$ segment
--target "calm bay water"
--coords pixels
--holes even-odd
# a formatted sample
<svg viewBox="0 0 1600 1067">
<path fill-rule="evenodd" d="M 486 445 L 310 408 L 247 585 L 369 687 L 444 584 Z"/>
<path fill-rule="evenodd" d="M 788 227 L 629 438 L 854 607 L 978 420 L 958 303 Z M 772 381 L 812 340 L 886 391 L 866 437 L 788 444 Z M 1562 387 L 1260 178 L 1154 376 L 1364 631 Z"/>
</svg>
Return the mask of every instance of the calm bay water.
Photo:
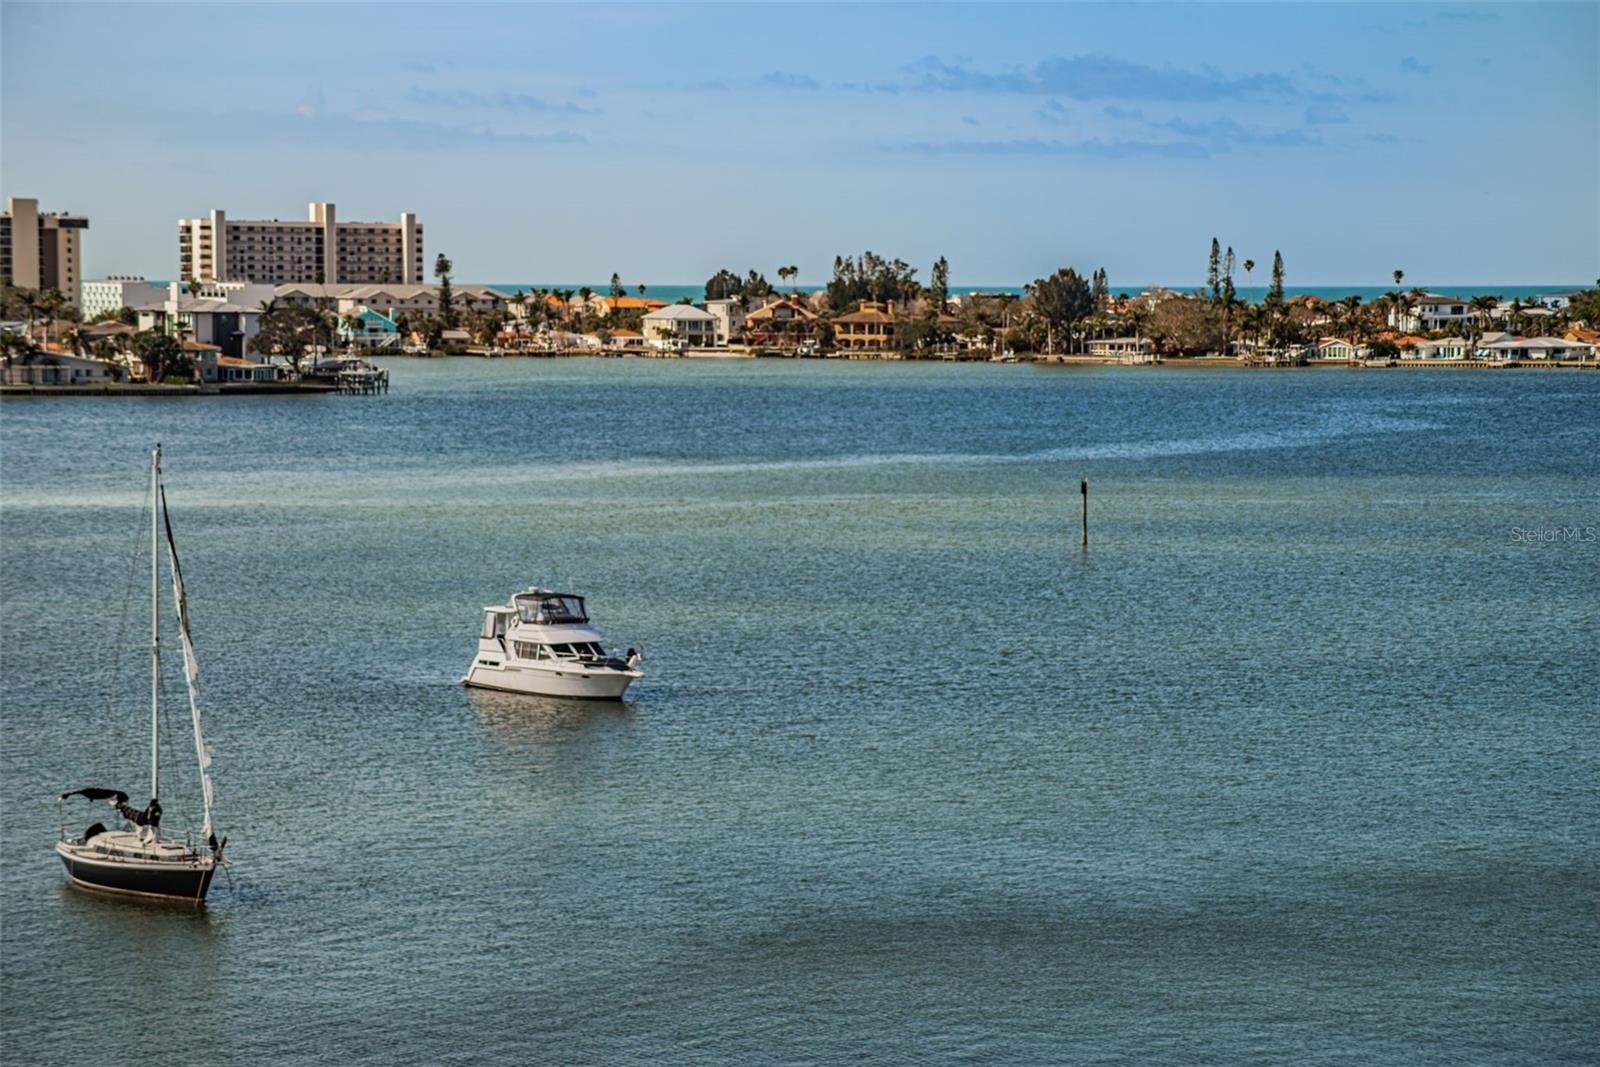
<svg viewBox="0 0 1600 1067">
<path fill-rule="evenodd" d="M 126 1063 L 1478 1063 L 1593 1062 L 1600 1020 L 1600 542 L 1600 374 L 1573 372 L 1301 372 L 715 361 L 395 361 L 389 397 L 9 401 L 0 409 L 3 896 L 0 1051 L 13 1064 Z M 235 865 L 202 912 L 104 899 L 68 888 L 52 853 L 58 792 L 89 783 L 144 792 L 140 493 L 149 446 L 159 438 L 188 580 L 217 769 L 218 819 Z M 646 677 L 626 706 L 597 706 L 469 692 L 456 683 L 473 651 L 479 609 L 538 579 L 582 591 L 609 641 L 647 645 Z M 168 673 L 171 825 L 193 792 L 176 664 Z M 1091 549 L 1077 548 L 1077 478 L 1092 479 Z"/>
</svg>

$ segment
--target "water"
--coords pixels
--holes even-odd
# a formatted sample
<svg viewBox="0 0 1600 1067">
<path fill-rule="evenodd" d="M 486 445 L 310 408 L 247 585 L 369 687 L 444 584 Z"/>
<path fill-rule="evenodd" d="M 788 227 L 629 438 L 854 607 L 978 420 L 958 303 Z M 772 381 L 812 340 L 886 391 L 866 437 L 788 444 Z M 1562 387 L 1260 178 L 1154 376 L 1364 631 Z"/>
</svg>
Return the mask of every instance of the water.
<svg viewBox="0 0 1600 1067">
<path fill-rule="evenodd" d="M 1395 373 L 764 362 L 758 361 L 396 361 L 387 398 L 7 399 L 0 417 L 3 476 L 3 964 L 0 1022 L 6 1064 L 141 1063 L 1435 1063 L 1592 1062 L 1599 1039 L 1600 796 L 1600 544 L 1596 544 L 1600 375 L 1579 372 Z M 68 888 L 52 853 L 58 792 L 89 783 L 144 791 L 140 490 L 148 446 L 159 436 L 190 590 L 217 769 L 218 821 L 235 865 L 204 910 L 122 903 Z M 581 705 L 463 690 L 481 607 L 536 579 L 572 584 L 613 643 L 647 642 L 647 676 L 626 706 Z M 167 675 L 168 823 L 193 806 L 176 666 Z M 1077 478 L 1092 479 L 1091 549 L 1077 548 Z"/>
</svg>

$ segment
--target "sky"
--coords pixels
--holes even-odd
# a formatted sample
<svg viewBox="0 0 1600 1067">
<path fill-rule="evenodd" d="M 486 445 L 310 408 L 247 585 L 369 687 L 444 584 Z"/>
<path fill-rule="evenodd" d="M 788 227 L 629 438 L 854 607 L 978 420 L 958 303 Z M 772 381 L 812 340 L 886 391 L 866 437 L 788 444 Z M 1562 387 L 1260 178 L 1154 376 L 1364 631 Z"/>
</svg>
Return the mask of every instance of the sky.
<svg viewBox="0 0 1600 1067">
<path fill-rule="evenodd" d="M 177 4 L 6 3 L 0 3 L 0 193 L 38 197 L 43 209 L 87 213 L 86 274 L 176 274 L 176 220 L 220 208 L 235 218 L 305 218 L 309 201 L 335 201 L 341 221 L 420 215 L 428 258 L 445 251 L 464 281 L 692 283 L 718 270 L 799 266 L 801 283 L 826 282 L 836 255 L 872 250 L 919 266 L 947 256 L 955 285 L 1019 284 L 1063 266 L 1106 269 L 1113 286 L 1201 283 L 1212 236 L 1256 262 L 1256 284 L 1278 249 L 1291 286 L 1388 284 L 1394 268 L 1421 285 L 1591 283 L 1600 271 L 1600 3 L 891 5 Z"/>
</svg>

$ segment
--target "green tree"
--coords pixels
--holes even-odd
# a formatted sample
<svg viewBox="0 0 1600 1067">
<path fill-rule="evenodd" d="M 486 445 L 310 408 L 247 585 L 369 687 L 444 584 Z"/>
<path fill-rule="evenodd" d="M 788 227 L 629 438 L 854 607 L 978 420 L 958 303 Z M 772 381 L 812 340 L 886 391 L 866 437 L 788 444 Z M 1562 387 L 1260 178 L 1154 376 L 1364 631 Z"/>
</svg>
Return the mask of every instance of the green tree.
<svg viewBox="0 0 1600 1067">
<path fill-rule="evenodd" d="M 617 298 L 625 296 L 625 290 L 618 273 L 614 272 L 610 280 L 609 296 Z"/>
<path fill-rule="evenodd" d="M 717 271 L 705 284 L 705 299 L 714 300 L 733 298 L 743 295 L 743 281 L 740 276 L 724 268 Z"/>
<path fill-rule="evenodd" d="M 943 313 L 948 307 L 949 295 L 949 267 L 945 256 L 940 256 L 934 263 L 930 272 L 930 280 L 929 293 L 939 312 Z"/>
<path fill-rule="evenodd" d="M 1392 273 L 1393 282 L 1396 287 L 1400 286 L 1404 276 L 1404 271 L 1400 269 L 1395 269 Z"/>
<path fill-rule="evenodd" d="M 1034 301 L 1034 309 L 1048 324 L 1050 331 L 1047 349 L 1053 352 L 1054 338 L 1057 331 L 1065 331 L 1070 352 L 1073 332 L 1076 326 L 1095 310 L 1091 286 L 1073 268 L 1061 268 L 1047 278 L 1035 280 L 1029 288 Z"/>
<path fill-rule="evenodd" d="M 151 330 L 138 332 L 133 339 L 133 350 L 145 366 L 145 381 L 152 383 L 158 383 L 180 375 L 184 369 L 185 357 L 180 342 L 174 337 L 158 331 Z"/>
<path fill-rule="evenodd" d="M 1220 245 L 1217 237 L 1212 237 L 1207 272 L 1206 284 L 1213 301 L 1217 300 L 1220 296 Z"/>
<path fill-rule="evenodd" d="M 437 308 L 439 316 L 447 328 L 454 327 L 456 318 L 451 281 L 453 263 L 441 252 L 436 258 L 434 266 L 434 273 L 439 282 Z"/>
</svg>

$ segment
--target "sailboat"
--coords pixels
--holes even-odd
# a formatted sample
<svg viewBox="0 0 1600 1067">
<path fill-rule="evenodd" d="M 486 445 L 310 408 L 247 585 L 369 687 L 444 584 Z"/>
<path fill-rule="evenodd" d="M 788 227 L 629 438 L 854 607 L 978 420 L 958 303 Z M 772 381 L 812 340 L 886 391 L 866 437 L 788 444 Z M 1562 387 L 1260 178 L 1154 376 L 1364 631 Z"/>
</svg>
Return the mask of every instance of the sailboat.
<svg viewBox="0 0 1600 1067">
<path fill-rule="evenodd" d="M 186 596 L 161 480 L 160 447 L 151 456 L 151 647 L 150 802 L 142 809 L 131 806 L 126 791 L 89 786 L 61 794 L 61 802 L 78 795 L 90 802 L 109 801 L 116 814 L 112 829 L 98 821 L 88 826 L 80 836 L 68 837 L 64 820 L 56 850 L 73 882 L 93 889 L 151 897 L 203 902 L 217 866 L 226 862 L 222 857 L 227 838 L 217 841 L 212 824 L 213 789 L 209 771 L 210 756 L 202 738 L 197 662 L 190 633 Z M 181 640 L 204 817 L 198 844 L 192 834 L 182 837 L 164 836 L 161 829 L 159 729 L 160 715 L 159 665 L 160 661 L 159 547 L 161 526 L 165 527 L 165 541 Z"/>
</svg>

